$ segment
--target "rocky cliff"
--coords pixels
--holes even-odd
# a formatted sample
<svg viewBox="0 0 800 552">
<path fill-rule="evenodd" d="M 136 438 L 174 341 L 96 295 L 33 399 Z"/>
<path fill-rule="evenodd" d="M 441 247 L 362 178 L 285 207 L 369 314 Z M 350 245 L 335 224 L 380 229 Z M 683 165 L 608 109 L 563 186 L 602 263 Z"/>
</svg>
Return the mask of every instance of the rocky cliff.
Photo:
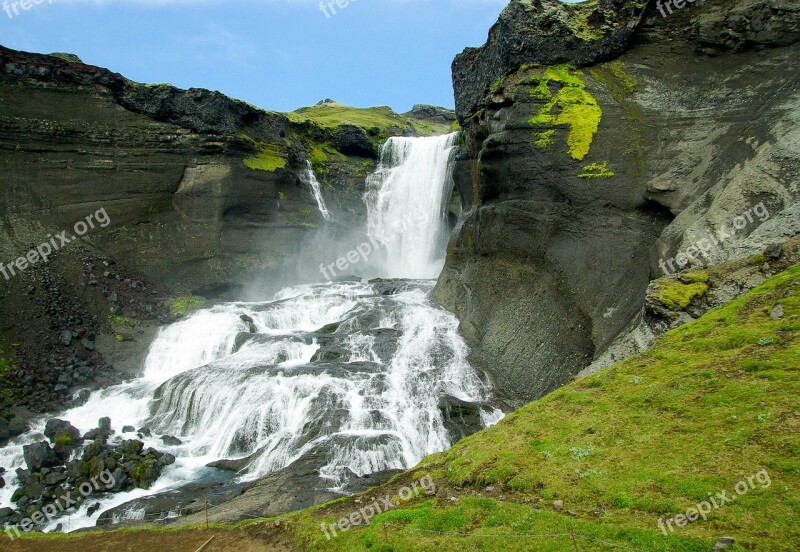
<svg viewBox="0 0 800 552">
<path fill-rule="evenodd" d="M 798 185 L 800 179 L 799 4 L 786 0 L 705 1 L 662 10 L 654 3 L 603 0 L 568 6 L 555 0 L 515 0 L 504 10 L 483 48 L 465 50 L 452 65 L 458 114 L 466 143 L 455 172 L 464 214 L 449 247 L 448 261 L 436 291 L 438 300 L 459 315 L 477 367 L 484 369 L 513 404 L 523 402 L 552 390 L 615 349 L 635 350 L 650 281 L 685 268 L 718 265 L 762 252 L 767 246 L 782 243 L 800 232 Z"/>
</svg>

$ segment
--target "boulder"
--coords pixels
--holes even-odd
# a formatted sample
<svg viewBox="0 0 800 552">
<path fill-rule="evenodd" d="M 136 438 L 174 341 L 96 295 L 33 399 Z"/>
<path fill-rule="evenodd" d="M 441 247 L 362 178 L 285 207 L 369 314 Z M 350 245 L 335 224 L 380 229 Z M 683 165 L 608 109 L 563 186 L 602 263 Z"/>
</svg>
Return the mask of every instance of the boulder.
<svg viewBox="0 0 800 552">
<path fill-rule="evenodd" d="M 23 455 L 25 463 L 31 472 L 36 472 L 40 471 L 42 467 L 55 467 L 61 465 L 62 461 L 53 449 L 51 448 L 49 443 L 45 441 L 23 446 Z"/>
<path fill-rule="evenodd" d="M 50 419 L 46 424 L 44 431 L 44 435 L 51 443 L 56 444 L 57 440 L 62 439 L 69 438 L 73 444 L 79 444 L 83 440 L 80 432 L 76 427 L 72 426 L 70 422 L 58 419 Z"/>
<path fill-rule="evenodd" d="M 179 439 L 173 436 L 167 435 L 165 435 L 161 437 L 162 442 L 167 446 L 179 446 L 183 444 L 183 442 Z"/>
</svg>

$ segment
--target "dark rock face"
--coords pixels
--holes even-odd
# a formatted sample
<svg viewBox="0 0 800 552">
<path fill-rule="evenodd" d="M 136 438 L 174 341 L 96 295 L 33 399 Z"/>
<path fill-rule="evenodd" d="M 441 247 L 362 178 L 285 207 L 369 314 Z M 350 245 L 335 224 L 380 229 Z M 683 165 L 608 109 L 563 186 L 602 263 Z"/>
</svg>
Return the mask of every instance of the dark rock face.
<svg viewBox="0 0 800 552">
<path fill-rule="evenodd" d="M 436 106 L 422 104 L 418 104 L 413 106 L 412 110 L 404 115 L 415 119 L 430 121 L 435 123 L 451 125 L 458 120 L 454 111 Z"/>
<path fill-rule="evenodd" d="M 549 49 L 532 50 L 564 25 L 542 28 L 543 15 L 578 9 L 567 5 L 518 1 L 508 7 L 483 50 L 468 51 L 456 60 L 454 80 L 466 145 L 457 162 L 455 177 L 464 212 L 448 249 L 448 259 L 436 290 L 436 299 L 459 316 L 475 365 L 486 372 L 512 404 L 528 401 L 558 387 L 603 354 L 641 314 L 650 280 L 663 274 L 661 264 L 691 247 L 699 239 L 715 233 L 749 211 L 748 224 L 690 264 L 717 265 L 757 254 L 800 233 L 797 180 L 800 175 L 800 107 L 790 91 L 798 88 L 799 30 L 789 32 L 777 15 L 765 19 L 757 14 L 782 13 L 791 20 L 796 10 L 780 2 L 739 2 L 724 9 L 715 2 L 684 8 L 666 19 L 649 8 L 632 36 L 612 24 L 593 45 L 619 44 L 619 59 L 575 69 L 525 64 L 568 62 L 577 67 L 594 62 L 586 49 L 551 48 L 567 58 L 544 58 Z M 748 28 L 746 46 L 721 50 L 725 33 L 719 25 L 732 18 Z M 637 18 L 638 2 L 615 3 L 624 19 Z M 718 36 L 716 57 L 702 52 Z M 699 29 L 717 28 L 700 41 Z M 531 24 L 532 14 L 540 14 L 537 25 Z"/>
<path fill-rule="evenodd" d="M 5 259 L 14 259 L 28 250 L 28 242 L 39 245 L 49 232 L 68 229 L 88 215 L 86 204 L 105 208 L 112 223 L 94 229 L 86 236 L 96 247 L 142 277 L 166 285 L 177 292 L 213 296 L 215 291 L 235 291 L 273 270 L 281 271 L 293 259 L 296 246 L 313 234 L 312 226 L 323 222 L 309 188 L 300 178 L 306 167 L 308 143 L 329 142 L 344 152 L 375 158 L 377 152 L 362 130 L 333 132 L 307 123 L 293 125 L 285 115 L 264 111 L 218 93 L 198 89 L 182 90 L 166 85 L 148 86 L 134 83 L 111 71 L 51 56 L 28 54 L 0 48 L 0 177 L 5 187 L 0 193 L 0 251 Z M 327 201 L 335 214 L 341 210 L 340 225 L 357 224 L 366 210 L 354 182 L 363 179 L 358 168 L 344 162 L 337 166 Z M 255 171 L 244 163 L 261 155 L 261 144 L 278 144 L 285 169 Z"/>
<path fill-rule="evenodd" d="M 628 44 L 643 14 L 646 1 L 603 0 L 583 5 L 568 6 L 558 0 L 512 0 L 490 31 L 487 43 L 481 48 L 468 48 L 453 61 L 453 77 L 456 99 L 456 113 L 462 121 L 480 109 L 492 83 L 514 72 L 524 64 L 539 64 L 548 65 L 567 63 L 584 66 L 613 57 L 621 53 Z"/>
</svg>

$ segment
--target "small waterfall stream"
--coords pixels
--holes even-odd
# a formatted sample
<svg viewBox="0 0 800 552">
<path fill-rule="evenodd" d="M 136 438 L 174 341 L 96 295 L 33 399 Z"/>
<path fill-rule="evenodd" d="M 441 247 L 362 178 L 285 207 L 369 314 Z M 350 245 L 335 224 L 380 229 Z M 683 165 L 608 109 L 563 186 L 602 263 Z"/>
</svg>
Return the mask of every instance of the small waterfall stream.
<svg viewBox="0 0 800 552">
<path fill-rule="evenodd" d="M 204 466 L 219 459 L 247 459 L 239 478 L 253 480 L 305 458 L 319 459 L 318 471 L 327 488 L 343 489 L 351 479 L 388 470 L 411 468 L 427 455 L 449 448 L 456 438 L 496 422 L 503 414 L 490 405 L 491 393 L 467 362 L 468 347 L 458 333 L 458 319 L 431 302 L 430 295 L 442 265 L 447 231 L 444 214 L 452 186 L 449 174 L 455 135 L 427 138 L 392 138 L 384 147 L 380 168 L 368 181 L 369 232 L 387 245 L 381 262 L 387 277 L 412 279 L 333 283 L 288 287 L 266 302 L 219 304 L 160 330 L 146 360 L 142 378 L 92 394 L 86 404 L 58 415 L 85 432 L 95 427 L 100 417 L 110 416 L 115 430 L 125 425 L 150 428 L 154 436 L 144 438 L 145 445 L 174 454 L 177 458 L 151 490 L 106 496 L 99 511 L 88 517 L 87 506 L 55 521 L 71 531 L 93 525 L 103 511 L 134 499 L 203 479 L 214 469 Z M 6 488 L 0 490 L 0 507 L 8 506 L 17 481 L 10 474 L 24 464 L 20 445 L 42 440 L 43 418 L 32 431 L 0 450 L 0 465 L 8 469 Z M 307 177 L 324 216 L 327 211 L 310 165 Z M 166 447 L 156 436 L 177 436 L 183 444 Z M 464 412 L 472 409 L 472 422 L 466 422 Z M 450 417 L 451 406 L 460 414 Z"/>
<path fill-rule="evenodd" d="M 311 187 L 312 193 L 321 214 L 326 221 L 331 221 L 333 218 L 326 205 L 321 192 L 321 186 L 315 175 L 311 161 L 307 161 L 307 170 L 303 177 L 306 183 Z"/>
</svg>

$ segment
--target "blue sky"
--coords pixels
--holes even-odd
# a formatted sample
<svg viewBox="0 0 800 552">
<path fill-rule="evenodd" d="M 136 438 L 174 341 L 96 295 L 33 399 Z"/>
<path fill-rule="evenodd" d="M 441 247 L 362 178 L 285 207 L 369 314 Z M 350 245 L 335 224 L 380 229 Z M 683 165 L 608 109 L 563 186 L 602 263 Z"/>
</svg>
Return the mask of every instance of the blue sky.
<svg viewBox="0 0 800 552">
<path fill-rule="evenodd" d="M 453 107 L 450 65 L 454 56 L 465 47 L 484 44 L 489 29 L 508 0 L 350 0 L 350 5 L 326 17 L 317 0 L 45 0 L 11 18 L 0 10 L 0 44 L 10 48 L 43 53 L 58 51 L 76 53 L 87 63 L 107 67 L 138 82 L 169 83 L 183 88 L 198 87 L 216 90 L 266 109 L 286 111 L 330 98 L 355 106 L 389 105 L 402 113 L 418 102 Z"/>
</svg>

